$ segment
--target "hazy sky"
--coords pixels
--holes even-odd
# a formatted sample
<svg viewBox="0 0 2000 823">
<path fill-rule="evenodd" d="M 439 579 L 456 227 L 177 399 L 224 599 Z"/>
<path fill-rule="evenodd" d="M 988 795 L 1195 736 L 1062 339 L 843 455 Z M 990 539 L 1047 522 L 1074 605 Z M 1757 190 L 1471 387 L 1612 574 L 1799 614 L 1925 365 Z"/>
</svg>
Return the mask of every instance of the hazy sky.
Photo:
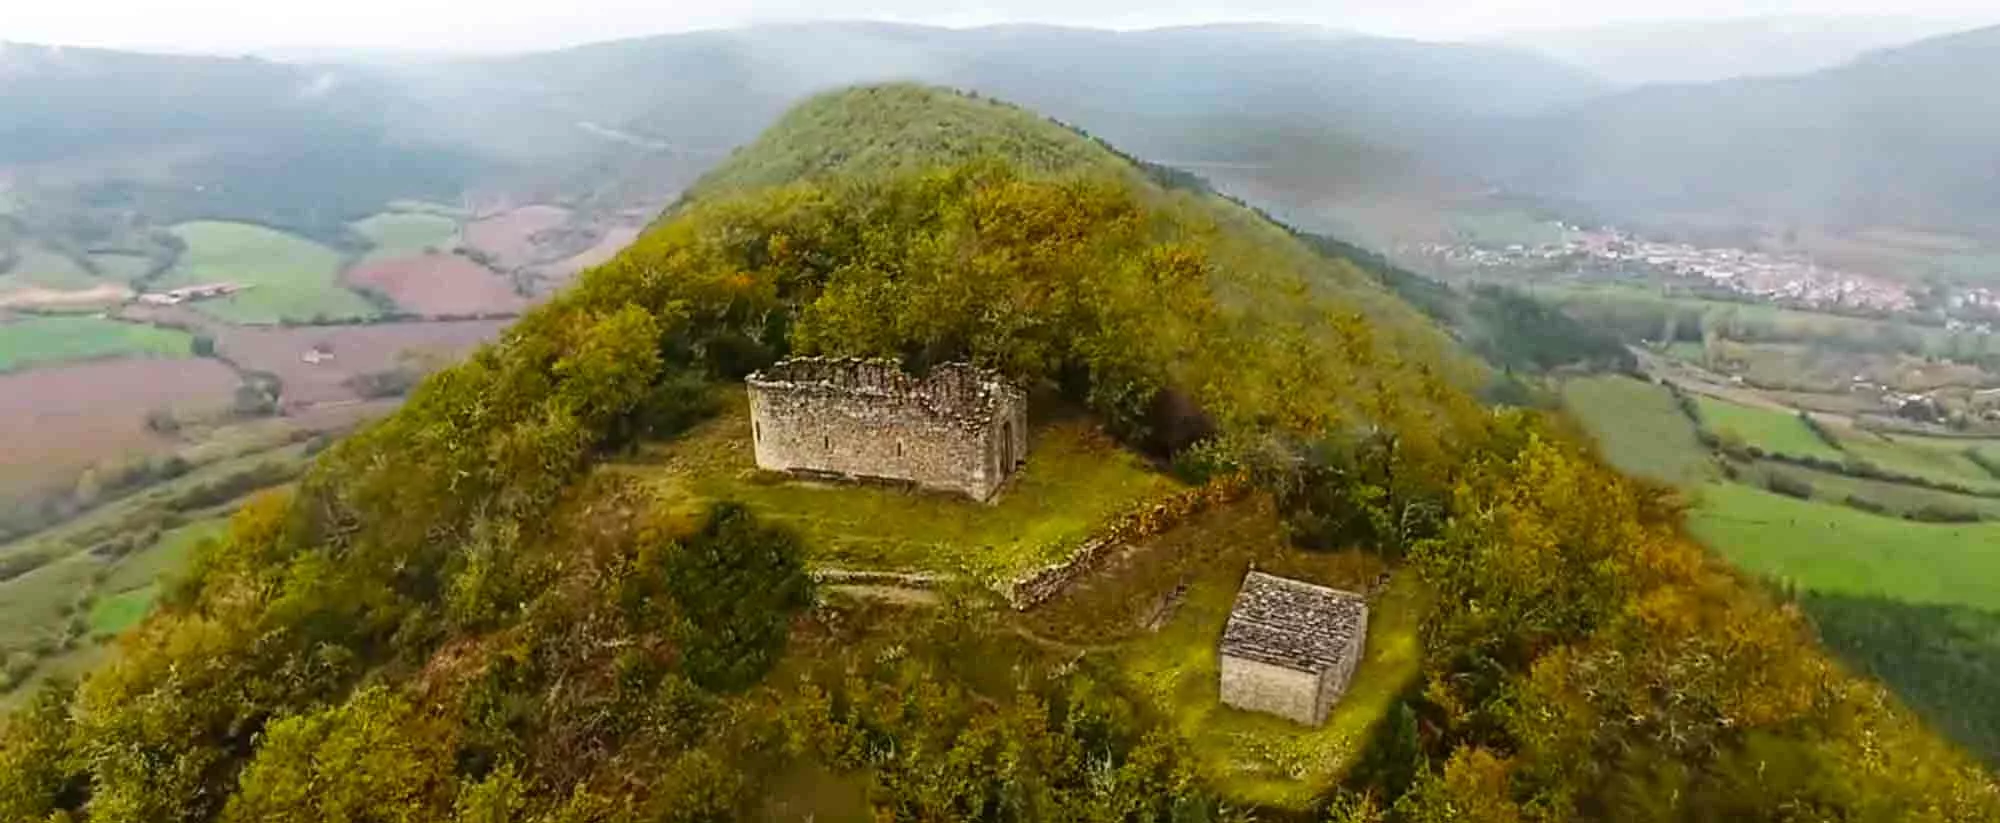
<svg viewBox="0 0 2000 823">
<path fill-rule="evenodd" d="M 1892 13 L 1915 16 L 1984 19 L 1999 17 L 1992 0 L 1602 0 L 1580 15 L 1575 0 L 999 0 L 964 2 L 941 0 L 256 0 L 0 0 L 0 41 L 221 51 L 304 47 L 355 47 L 464 51 L 539 48 L 681 30 L 820 18 L 875 19 L 958 26 L 1010 22 L 1037 22 L 1124 28 L 1226 21 L 1313 23 L 1377 33 L 1437 39 L 1466 39 L 1509 30 L 1653 19 L 1788 14 Z"/>
</svg>

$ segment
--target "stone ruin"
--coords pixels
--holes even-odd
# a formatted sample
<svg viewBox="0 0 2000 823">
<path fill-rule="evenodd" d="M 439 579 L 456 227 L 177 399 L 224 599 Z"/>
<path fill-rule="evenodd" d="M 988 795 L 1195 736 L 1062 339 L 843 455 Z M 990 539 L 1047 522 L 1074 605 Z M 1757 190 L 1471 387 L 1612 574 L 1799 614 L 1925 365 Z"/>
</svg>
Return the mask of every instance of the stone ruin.
<svg viewBox="0 0 2000 823">
<path fill-rule="evenodd" d="M 756 462 L 759 468 L 805 476 L 902 481 L 924 488 L 956 492 L 981 501 L 990 501 L 1027 455 L 1026 393 L 994 372 L 959 363 L 940 365 L 924 377 L 912 376 L 890 361 L 793 357 L 747 378 Z"/>
<path fill-rule="evenodd" d="M 1330 708 L 1344 692 L 1365 651 L 1369 607 L 1362 595 L 1253 571 L 1247 573 L 1225 628 L 1220 648 L 1220 699 L 1229 706 L 1278 715 L 1309 726 L 1322 725 Z"/>
</svg>

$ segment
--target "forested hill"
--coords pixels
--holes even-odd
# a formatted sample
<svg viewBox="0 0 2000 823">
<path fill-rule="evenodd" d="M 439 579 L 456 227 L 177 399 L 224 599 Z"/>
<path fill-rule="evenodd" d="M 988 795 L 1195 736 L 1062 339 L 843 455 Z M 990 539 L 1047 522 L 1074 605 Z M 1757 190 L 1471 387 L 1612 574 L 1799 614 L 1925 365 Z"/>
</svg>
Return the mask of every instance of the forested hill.
<svg viewBox="0 0 2000 823">
<path fill-rule="evenodd" d="M 1104 147 L 1014 108 L 934 90 L 888 86 L 812 100 L 726 165 L 629 249 L 523 319 L 499 342 L 428 380 L 398 413 L 325 451 L 297 487 L 250 503 L 107 664 L 75 686 L 51 685 L 0 731 L 0 819 L 54 821 L 640 821 L 752 819 L 1233 820 L 1287 815 L 1332 820 L 1994 820 L 2000 804 L 1987 774 L 1920 726 L 1884 692 L 1828 663 L 1799 620 L 1684 537 L 1673 500 L 1605 469 L 1559 420 L 1476 404 L 1439 332 L 1345 262 L 1318 256 L 1281 229 L 1201 191 L 1164 188 Z M 1046 616 L 999 607 L 975 566 L 926 597 L 859 601 L 811 582 L 829 525 L 765 496 L 761 509 L 697 493 L 745 373 L 787 353 L 894 357 L 913 367 L 969 358 L 1033 387 L 1046 404 L 1175 469 L 1162 483 L 1214 502 L 1223 531 L 1171 530 L 1156 549 L 1162 601 L 1245 534 L 1270 534 L 1269 562 L 1388 575 L 1411 617 L 1393 648 L 1409 675 L 1362 699 L 1329 748 L 1302 748 L 1298 729 L 1255 724 L 1219 738 L 1201 731 L 1214 693 L 1161 679 L 1176 660 L 1046 640 Z M 1066 501 L 1024 487 L 994 510 L 1028 518 Z M 1183 653 L 1212 656 L 1213 634 L 1198 630 Z M 1108 441 L 1098 458 L 1146 471 Z M 1243 567 L 1222 567 L 1224 605 Z M 1277 765 L 1249 775 L 1232 771 L 1252 757 Z"/>
</svg>

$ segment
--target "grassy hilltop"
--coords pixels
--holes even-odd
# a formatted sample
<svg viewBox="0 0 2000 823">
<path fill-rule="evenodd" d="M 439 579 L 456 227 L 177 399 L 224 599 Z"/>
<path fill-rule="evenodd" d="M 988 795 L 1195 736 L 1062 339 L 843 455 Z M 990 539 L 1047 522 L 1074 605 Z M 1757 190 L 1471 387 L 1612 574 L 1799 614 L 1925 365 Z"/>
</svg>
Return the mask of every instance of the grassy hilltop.
<svg viewBox="0 0 2000 823">
<path fill-rule="evenodd" d="M 936 90 L 890 85 L 815 98 L 724 164 L 638 241 L 465 362 L 430 378 L 396 414 L 325 451 L 295 489 L 258 498 L 166 590 L 133 596 L 160 604 L 81 684 L 44 690 L 0 732 L 0 819 L 123 821 L 285 820 L 634 821 L 751 819 L 1236 820 L 1796 819 L 1993 819 L 2000 804 L 1988 775 L 1872 685 L 1828 662 L 1800 621 L 1686 538 L 1673 500 L 1616 473 L 1540 412 L 1482 408 L 1468 392 L 1484 375 L 1441 330 L 1355 265 L 1196 187 L 1169 187 L 1101 145 L 1016 108 Z M 1016 499 L 974 516 L 960 501 L 800 485 L 743 471 L 735 394 L 745 373 L 789 353 L 894 357 L 914 368 L 969 358 L 1034 388 L 1037 448 Z M 1354 690 L 1325 729 L 1305 729 L 1216 706 L 1212 647 L 1239 576 L 1252 566 L 1373 593 L 1378 622 Z M 992 593 L 1015 561 L 1050 549 L 1007 537 L 1115 535 L 1121 550 L 1056 598 L 1018 613 Z M 815 585 L 812 571 L 869 561 L 935 578 L 935 587 Z M 109 599 L 97 620 L 121 623 L 135 606 Z"/>
</svg>

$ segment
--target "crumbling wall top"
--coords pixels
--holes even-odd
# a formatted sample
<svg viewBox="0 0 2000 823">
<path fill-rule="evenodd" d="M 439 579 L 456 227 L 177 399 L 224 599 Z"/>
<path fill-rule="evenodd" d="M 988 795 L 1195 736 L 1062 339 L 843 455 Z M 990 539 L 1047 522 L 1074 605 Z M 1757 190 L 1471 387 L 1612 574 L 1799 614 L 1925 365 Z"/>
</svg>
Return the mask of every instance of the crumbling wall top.
<svg viewBox="0 0 2000 823">
<path fill-rule="evenodd" d="M 764 370 L 751 374 L 746 381 L 752 388 L 774 393 L 840 396 L 900 402 L 921 406 L 939 417 L 972 427 L 989 424 L 1003 403 L 1023 401 L 1024 391 L 995 371 L 963 363 L 943 364 L 921 377 L 904 372 L 896 362 L 882 359 L 801 357 L 785 359 Z"/>
</svg>

